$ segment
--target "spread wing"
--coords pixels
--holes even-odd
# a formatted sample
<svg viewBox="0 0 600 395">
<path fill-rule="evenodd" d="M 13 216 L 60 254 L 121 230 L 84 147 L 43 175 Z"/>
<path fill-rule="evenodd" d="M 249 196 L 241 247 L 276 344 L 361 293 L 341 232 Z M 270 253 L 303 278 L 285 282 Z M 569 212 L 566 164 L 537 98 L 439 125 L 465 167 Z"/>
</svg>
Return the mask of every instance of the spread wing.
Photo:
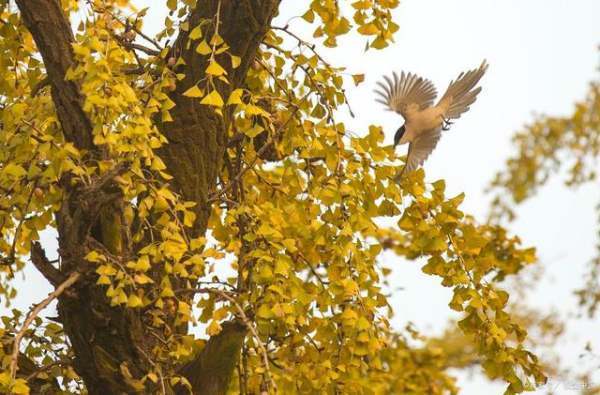
<svg viewBox="0 0 600 395">
<path fill-rule="evenodd" d="M 374 91 L 377 95 L 376 101 L 382 104 L 403 116 L 405 115 L 405 110 L 407 105 L 413 103 L 418 105 L 421 110 L 431 106 L 437 95 L 436 87 L 428 80 L 411 73 L 402 72 L 399 78 L 395 71 L 392 78 L 384 76 L 384 82 L 377 82 L 379 88 Z"/>
<path fill-rule="evenodd" d="M 474 103 L 478 94 L 482 88 L 480 87 L 474 89 L 487 70 L 488 66 L 487 62 L 484 60 L 479 68 L 461 73 L 456 80 L 451 82 L 443 96 L 437 105 L 440 108 L 444 111 L 445 118 L 450 119 L 457 119 L 465 112 L 469 110 L 470 105 Z"/>
<path fill-rule="evenodd" d="M 396 180 L 399 180 L 405 172 L 413 171 L 423 164 L 428 157 L 435 148 L 441 136 L 441 128 L 436 128 L 423 133 L 419 137 L 409 144 L 409 148 L 406 163 L 404 168 L 397 176 Z"/>
</svg>

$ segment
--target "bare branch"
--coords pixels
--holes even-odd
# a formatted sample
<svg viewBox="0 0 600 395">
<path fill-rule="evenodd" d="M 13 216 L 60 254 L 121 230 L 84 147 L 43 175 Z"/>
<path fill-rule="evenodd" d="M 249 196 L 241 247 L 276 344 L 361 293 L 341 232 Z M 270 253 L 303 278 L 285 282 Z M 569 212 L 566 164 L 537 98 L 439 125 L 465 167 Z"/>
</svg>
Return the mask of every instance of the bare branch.
<svg viewBox="0 0 600 395">
<path fill-rule="evenodd" d="M 73 272 L 69 277 L 52 292 L 43 301 L 36 305 L 35 305 L 26 318 L 22 327 L 16 335 L 13 344 L 13 348 L 11 356 L 10 370 L 11 378 L 14 380 L 16 376 L 18 361 L 20 343 L 28 328 L 41 311 L 62 294 L 65 290 L 76 282 L 82 274 L 78 272 Z"/>
<path fill-rule="evenodd" d="M 120 45 L 121 45 L 127 49 L 132 50 L 137 50 L 142 52 L 150 56 L 159 56 L 161 52 L 160 51 L 149 48 L 143 45 L 128 41 L 124 38 L 115 34 L 114 37 Z"/>
</svg>

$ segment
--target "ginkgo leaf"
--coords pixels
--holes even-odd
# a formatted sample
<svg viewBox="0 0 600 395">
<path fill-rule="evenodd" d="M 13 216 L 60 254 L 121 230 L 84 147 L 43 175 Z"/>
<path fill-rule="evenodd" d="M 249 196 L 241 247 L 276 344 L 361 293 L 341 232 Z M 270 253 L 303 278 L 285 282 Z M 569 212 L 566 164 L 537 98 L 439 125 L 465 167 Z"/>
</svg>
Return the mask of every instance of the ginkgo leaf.
<svg viewBox="0 0 600 395">
<path fill-rule="evenodd" d="M 206 73 L 211 75 L 218 76 L 224 75 L 228 73 L 215 61 L 211 61 L 208 66 L 206 70 Z"/>
<path fill-rule="evenodd" d="M 242 104 L 241 97 L 243 93 L 243 89 L 238 88 L 231 92 L 231 93 L 227 101 L 227 105 Z"/>
<path fill-rule="evenodd" d="M 198 87 L 199 86 L 194 85 L 183 93 L 183 97 L 184 96 L 195 98 L 203 97 L 204 95 L 203 91 Z"/>
<path fill-rule="evenodd" d="M 365 75 L 363 74 L 356 74 L 352 75 L 353 80 L 356 86 L 357 86 L 365 80 Z"/>
<path fill-rule="evenodd" d="M 379 34 L 380 31 L 375 24 L 371 23 L 368 23 L 368 24 L 361 26 L 358 28 L 358 32 L 364 35 L 374 35 Z"/>
<path fill-rule="evenodd" d="M 241 58 L 237 56 L 233 55 L 230 55 L 231 59 L 232 68 L 235 69 L 239 66 L 241 62 Z"/>
<path fill-rule="evenodd" d="M 200 101 L 201 104 L 217 107 L 221 108 L 224 104 L 223 100 L 220 94 L 215 90 L 213 90 Z"/>
<path fill-rule="evenodd" d="M 134 308 L 137 307 L 142 306 L 143 303 L 140 297 L 135 294 L 130 294 L 127 301 L 127 306 L 130 307 Z"/>
<path fill-rule="evenodd" d="M 196 52 L 202 55 L 207 55 L 211 53 L 212 52 L 212 48 L 209 46 L 205 40 L 202 40 L 198 46 L 196 48 Z"/>
<path fill-rule="evenodd" d="M 202 37 L 202 32 L 201 27 L 202 26 L 198 25 L 190 32 L 189 37 L 192 40 L 196 40 Z"/>
</svg>

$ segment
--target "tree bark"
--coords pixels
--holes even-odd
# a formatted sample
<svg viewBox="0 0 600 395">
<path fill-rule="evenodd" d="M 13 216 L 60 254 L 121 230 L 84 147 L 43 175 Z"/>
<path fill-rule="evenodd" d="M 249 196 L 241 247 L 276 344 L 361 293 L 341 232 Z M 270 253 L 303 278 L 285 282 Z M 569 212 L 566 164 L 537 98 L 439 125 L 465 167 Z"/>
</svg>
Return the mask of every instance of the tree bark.
<svg viewBox="0 0 600 395">
<path fill-rule="evenodd" d="M 98 224 L 103 205 L 115 204 L 114 186 L 108 181 L 93 199 L 85 199 L 85 192 L 64 182 L 65 198 L 57 218 L 62 275 L 76 269 L 85 275 L 70 292 L 59 298 L 58 315 L 75 353 L 74 368 L 83 379 L 90 394 L 114 394 L 142 392 L 131 378 L 141 378 L 151 367 L 146 355 L 156 340 L 149 336 L 150 328 L 139 310 L 110 307 L 105 294 L 105 289 L 95 285 L 96 277 L 91 266 L 83 258 L 91 239 L 100 248 L 111 249 L 102 234 L 93 231 Z M 193 236 L 205 234 L 211 207 L 207 197 L 215 188 L 226 144 L 230 118 L 227 111 L 222 118 L 197 100 L 182 95 L 190 86 L 203 77 L 207 59 L 195 52 L 194 46 L 185 51 L 188 33 L 181 31 L 171 50 L 171 56 L 182 56 L 186 64 L 176 71 L 187 74 L 170 96 L 177 105 L 171 111 L 172 123 L 155 122 L 170 143 L 158 151 L 173 178 L 173 188 L 187 200 L 196 202 L 197 218 Z M 76 82 L 65 80 L 66 71 L 75 63 L 72 48 L 74 38 L 68 19 L 64 14 L 59 0 L 16 0 L 23 22 L 31 33 L 43 59 L 50 84 L 52 97 L 65 138 L 93 158 L 97 150 L 92 141 L 92 124 L 83 109 L 83 97 Z M 227 70 L 230 85 L 218 84 L 218 90 L 225 99 L 232 90 L 242 85 L 249 67 L 278 7 L 280 0 L 198 0 L 198 4 L 188 17 L 191 27 L 197 25 L 202 18 L 214 18 L 220 1 L 220 34 L 230 47 L 230 52 L 242 58 L 240 66 L 234 70 L 226 57 L 217 60 Z M 224 394 L 230 382 L 246 331 L 239 323 L 225 324 L 222 334 L 210 338 L 202 353 L 180 370 L 192 384 L 194 394 Z"/>
</svg>

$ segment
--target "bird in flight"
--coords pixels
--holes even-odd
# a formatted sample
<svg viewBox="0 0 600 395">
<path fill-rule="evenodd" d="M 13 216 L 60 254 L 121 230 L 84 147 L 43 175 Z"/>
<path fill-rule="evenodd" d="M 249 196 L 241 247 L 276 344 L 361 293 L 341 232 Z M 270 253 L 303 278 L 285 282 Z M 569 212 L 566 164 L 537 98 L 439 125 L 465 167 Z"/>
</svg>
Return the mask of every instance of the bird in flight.
<svg viewBox="0 0 600 395">
<path fill-rule="evenodd" d="M 399 77 L 394 71 L 393 78 L 384 76 L 385 83 L 378 82 L 379 89 L 374 90 L 377 95 L 376 101 L 385 105 L 388 109 L 396 112 L 402 116 L 405 122 L 396 132 L 394 138 L 394 145 L 409 143 L 408 153 L 405 166 L 395 179 L 399 181 L 403 173 L 414 170 L 422 164 L 435 148 L 441 136 L 441 132 L 448 130 L 452 124 L 451 120 L 459 118 L 475 101 L 482 88 L 476 86 L 488 68 L 488 63 L 484 60 L 479 68 L 461 73 L 456 80 L 451 82 L 443 96 L 434 107 L 433 103 L 437 95 L 436 89 L 432 82 L 415 74 L 402 72 Z"/>
</svg>

